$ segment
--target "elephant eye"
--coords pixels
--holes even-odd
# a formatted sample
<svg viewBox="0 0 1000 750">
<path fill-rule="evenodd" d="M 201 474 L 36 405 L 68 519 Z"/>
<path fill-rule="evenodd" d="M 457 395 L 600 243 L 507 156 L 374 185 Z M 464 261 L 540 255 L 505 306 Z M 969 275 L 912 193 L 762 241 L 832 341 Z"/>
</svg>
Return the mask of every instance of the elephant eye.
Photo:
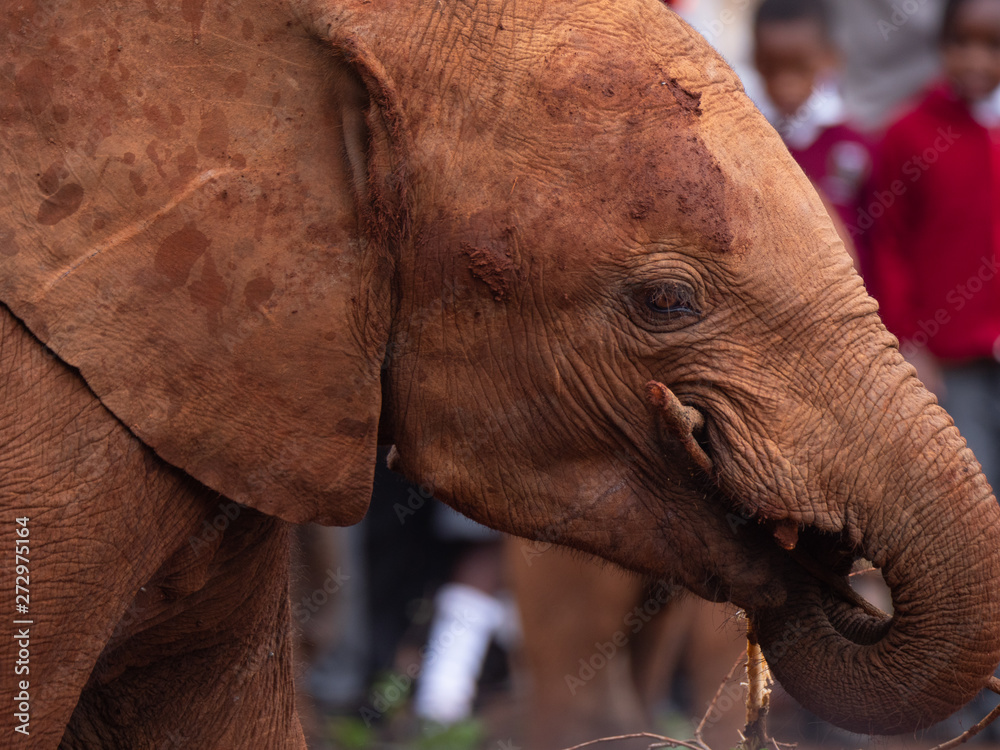
<svg viewBox="0 0 1000 750">
<path fill-rule="evenodd" d="M 664 284 L 644 290 L 646 297 L 645 302 L 647 309 L 658 317 L 672 318 L 687 315 L 696 315 L 697 311 L 695 307 L 693 291 L 685 285 L 675 284 Z"/>
</svg>

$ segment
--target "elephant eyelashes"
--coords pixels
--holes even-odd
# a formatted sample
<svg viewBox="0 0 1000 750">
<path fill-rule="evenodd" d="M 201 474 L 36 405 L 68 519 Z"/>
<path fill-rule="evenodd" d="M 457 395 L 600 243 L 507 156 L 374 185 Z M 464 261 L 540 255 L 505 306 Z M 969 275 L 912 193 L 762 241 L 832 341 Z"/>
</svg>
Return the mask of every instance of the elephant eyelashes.
<svg viewBox="0 0 1000 750">
<path fill-rule="evenodd" d="M 644 287 L 639 292 L 643 317 L 655 324 L 672 323 L 678 323 L 685 319 L 695 318 L 699 315 L 693 290 L 685 284 L 675 283 L 665 283 L 652 287 Z"/>
</svg>

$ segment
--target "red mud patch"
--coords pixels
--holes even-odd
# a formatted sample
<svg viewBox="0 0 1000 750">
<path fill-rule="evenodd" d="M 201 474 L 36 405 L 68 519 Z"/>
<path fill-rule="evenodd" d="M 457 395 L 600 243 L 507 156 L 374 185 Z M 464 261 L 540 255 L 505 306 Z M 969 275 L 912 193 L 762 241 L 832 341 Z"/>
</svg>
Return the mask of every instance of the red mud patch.
<svg viewBox="0 0 1000 750">
<path fill-rule="evenodd" d="M 15 232 L 12 228 L 6 227 L 0 227 L 0 256 L 12 257 L 18 254 L 20 250 L 19 246 L 15 239 Z"/>
<path fill-rule="evenodd" d="M 214 108 L 208 112 L 202 115 L 202 125 L 198 135 L 197 146 L 199 152 L 205 156 L 221 159 L 225 158 L 229 142 L 229 133 L 227 119 L 221 109 Z"/>
<path fill-rule="evenodd" d="M 194 31 L 200 30 L 204 14 L 205 0 L 182 0 L 181 5 L 181 12 L 183 19 L 192 25 Z"/>
<path fill-rule="evenodd" d="M 273 294 L 275 287 L 273 283 L 269 278 L 261 276 L 253 279 L 247 283 L 244 292 L 244 299 L 248 308 L 256 310 L 259 309 L 270 299 Z"/>
<path fill-rule="evenodd" d="M 228 289 L 210 254 L 205 260 L 200 279 L 191 283 L 189 293 L 192 303 L 203 307 L 206 312 L 208 329 L 214 335 L 218 330 L 220 325 L 222 312 L 226 305 L 228 298 Z"/>
<path fill-rule="evenodd" d="M 51 99 L 51 91 L 54 78 L 51 70 L 47 63 L 36 59 L 29 63 L 15 74 L 15 90 L 25 109 L 32 115 L 39 116 L 47 107 Z"/>
<path fill-rule="evenodd" d="M 183 228 L 165 238 L 159 247 L 155 259 L 154 266 L 156 270 L 170 279 L 172 286 L 180 286 L 186 283 L 196 260 L 204 254 L 211 242 L 202 232 L 195 228 L 194 222 L 190 222 Z"/>
<path fill-rule="evenodd" d="M 701 93 L 694 93 L 687 90 L 674 78 L 669 76 L 665 82 L 677 102 L 685 112 L 699 116 L 703 113 L 700 106 L 701 100 Z"/>
<path fill-rule="evenodd" d="M 75 182 L 63 186 L 53 195 L 41 204 L 36 217 L 39 224 L 50 226 L 58 223 L 75 213 L 82 203 L 84 195 L 84 188 Z"/>
<path fill-rule="evenodd" d="M 491 291 L 496 301 L 502 301 L 507 297 L 509 290 L 509 275 L 513 274 L 515 268 L 513 262 L 508 256 L 495 251 L 474 246 L 468 243 L 462 243 L 460 250 L 470 258 L 469 271 L 477 278 L 485 283 Z"/>
</svg>

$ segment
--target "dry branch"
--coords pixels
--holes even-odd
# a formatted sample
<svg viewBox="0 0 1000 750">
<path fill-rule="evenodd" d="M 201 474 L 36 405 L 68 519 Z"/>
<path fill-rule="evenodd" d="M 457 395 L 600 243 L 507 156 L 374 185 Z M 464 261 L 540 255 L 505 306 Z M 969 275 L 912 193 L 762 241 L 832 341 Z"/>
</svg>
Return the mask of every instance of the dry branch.
<svg viewBox="0 0 1000 750">
<path fill-rule="evenodd" d="M 742 740 L 739 746 L 741 750 L 757 750 L 769 746 L 773 740 L 767 735 L 766 722 L 770 697 L 770 691 L 767 686 L 769 675 L 769 671 L 752 625 L 748 629 L 747 666 L 748 684 L 747 717 Z"/>
<path fill-rule="evenodd" d="M 747 724 L 742 734 L 743 738 L 738 750 L 760 750 L 767 747 L 776 750 L 795 746 L 779 743 L 767 734 L 765 723 L 769 701 L 770 691 L 767 687 L 770 672 L 751 627 L 748 633 L 748 647 L 746 660 L 741 656 L 724 679 L 690 740 L 682 740 L 645 732 L 595 739 L 563 750 L 579 750 L 605 743 L 633 739 L 649 739 L 657 741 L 648 746 L 648 750 L 663 748 L 685 748 L 689 750 L 714 750 L 702 740 L 702 734 L 711 713 L 726 686 L 733 678 L 741 664 L 746 664 L 749 687 L 747 710 Z M 982 720 L 960 735 L 944 743 L 934 746 L 929 750 L 950 750 L 963 744 L 976 735 L 1000 716 L 1000 704 Z M 1000 678 L 991 677 L 985 687 L 1000 695 Z"/>
<path fill-rule="evenodd" d="M 703 744 L 697 744 L 693 741 L 683 741 L 650 733 L 642 732 L 638 733 L 603 738 L 590 741 L 567 748 L 564 750 L 577 750 L 603 743 L 633 739 L 651 739 L 659 741 L 650 745 L 649 748 L 683 747 L 689 750 L 710 750 Z"/>
<path fill-rule="evenodd" d="M 741 655 L 735 662 L 727 675 L 720 685 L 715 695 L 707 707 L 705 712 L 694 732 L 694 742 L 709 750 L 703 739 L 703 732 L 711 715 L 723 693 L 727 684 L 733 679 L 738 669 L 745 665 L 745 658 Z"/>
</svg>

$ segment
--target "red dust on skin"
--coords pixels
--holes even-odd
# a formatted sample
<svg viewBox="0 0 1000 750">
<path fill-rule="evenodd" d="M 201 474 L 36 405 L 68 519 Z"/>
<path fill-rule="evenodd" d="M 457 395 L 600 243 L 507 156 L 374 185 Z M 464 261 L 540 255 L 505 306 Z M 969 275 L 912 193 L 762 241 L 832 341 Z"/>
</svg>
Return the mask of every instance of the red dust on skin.
<svg viewBox="0 0 1000 750">
<path fill-rule="evenodd" d="M 39 224 L 50 226 L 57 224 L 75 213 L 81 206 L 84 196 L 84 189 L 79 183 L 69 183 L 60 188 L 57 192 L 40 205 L 36 218 Z"/>
<path fill-rule="evenodd" d="M 181 14 L 184 20 L 191 24 L 193 33 L 196 34 L 200 29 L 204 14 L 205 0 L 182 0 L 181 5 Z"/>
<path fill-rule="evenodd" d="M 51 101 L 51 90 L 53 82 L 53 74 L 48 64 L 42 60 L 36 59 L 27 64 L 15 74 L 15 91 L 22 102 L 27 113 L 36 116 L 41 116 Z"/>
<path fill-rule="evenodd" d="M 141 174 L 139 172 L 132 170 L 128 174 L 133 190 L 138 197 L 144 196 L 148 192 L 148 187 L 142 178 Z"/>
<path fill-rule="evenodd" d="M 178 155 L 177 160 L 177 167 L 178 173 L 183 180 L 187 181 L 193 178 L 197 174 L 198 166 L 198 153 L 194 146 L 188 145 L 185 150 Z"/>
<path fill-rule="evenodd" d="M 11 257 L 17 255 L 20 249 L 15 239 L 15 232 L 12 228 L 6 227 L 0 227 L 0 256 Z"/>
<path fill-rule="evenodd" d="M 235 99 L 241 98 L 244 94 L 248 81 L 247 75 L 244 72 L 240 71 L 228 76 L 224 84 L 224 89 L 227 95 Z"/>
<path fill-rule="evenodd" d="M 100 77 L 98 89 L 100 93 L 114 108 L 117 114 L 124 115 L 127 111 L 128 107 L 124 97 L 121 92 L 118 84 L 109 73 L 105 72 Z"/>
<path fill-rule="evenodd" d="M 201 116 L 201 128 L 198 135 L 197 144 L 198 150 L 202 155 L 224 160 L 229 143 L 229 132 L 227 119 L 221 109 L 214 108 Z"/>
<path fill-rule="evenodd" d="M 510 278 L 515 272 L 515 267 L 510 257 L 503 253 L 493 250 L 475 246 L 468 243 L 461 243 L 462 252 L 470 258 L 469 270 L 475 277 L 487 285 L 496 301 L 503 301 L 508 295 Z"/>
<path fill-rule="evenodd" d="M 171 287 L 175 288 L 186 284 L 196 260 L 205 253 L 211 243 L 207 236 L 196 228 L 194 222 L 190 222 L 181 229 L 166 237 L 160 245 L 155 256 L 154 268 L 169 279 Z"/>
<path fill-rule="evenodd" d="M 146 148 L 146 154 L 157 170 L 158 174 L 162 179 L 166 180 L 167 176 L 157 151 L 157 141 L 151 141 Z"/>
<path fill-rule="evenodd" d="M 244 299 L 247 307 L 253 310 L 260 310 L 264 305 L 272 296 L 275 288 L 274 283 L 267 277 L 262 276 L 253 279 L 248 282 L 244 290 Z"/>
<path fill-rule="evenodd" d="M 175 103 L 172 102 L 167 106 L 170 114 L 170 123 L 178 127 L 179 127 L 186 122 L 183 112 Z"/>
<path fill-rule="evenodd" d="M 65 167 L 64 163 L 61 159 L 52 163 L 42 175 L 39 179 L 38 184 L 39 189 L 46 195 L 51 195 L 56 192 L 64 179 L 69 176 L 69 172 Z"/>
<path fill-rule="evenodd" d="M 190 285 L 189 290 L 190 298 L 193 304 L 203 307 L 206 311 L 208 328 L 211 335 L 217 333 L 220 326 L 222 312 L 228 303 L 229 290 L 218 270 L 211 255 L 206 255 L 202 268 L 201 277 Z"/>
</svg>

